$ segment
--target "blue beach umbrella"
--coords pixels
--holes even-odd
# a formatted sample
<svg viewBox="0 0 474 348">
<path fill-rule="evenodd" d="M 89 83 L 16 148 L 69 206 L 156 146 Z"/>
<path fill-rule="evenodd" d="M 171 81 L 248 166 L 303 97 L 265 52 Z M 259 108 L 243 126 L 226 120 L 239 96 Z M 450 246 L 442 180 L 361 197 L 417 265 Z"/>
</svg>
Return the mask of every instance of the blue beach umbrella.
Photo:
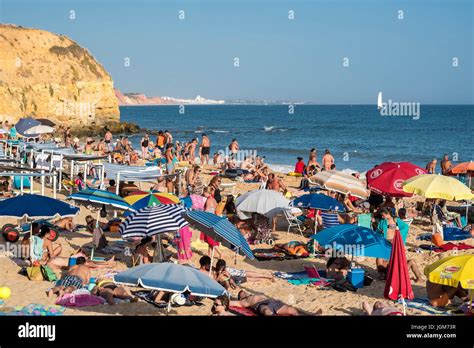
<svg viewBox="0 0 474 348">
<path fill-rule="evenodd" d="M 146 207 L 131 214 L 120 226 L 120 232 L 123 239 L 138 237 L 143 238 L 168 232 L 175 232 L 188 225 L 185 219 L 180 215 L 185 211 L 182 206 L 175 204 L 169 204 L 167 205 L 162 205 Z"/>
<path fill-rule="evenodd" d="M 341 212 L 345 212 L 345 208 L 344 205 L 335 199 L 329 196 L 321 194 L 305 194 L 293 200 L 293 206 L 298 207 L 317 209 L 324 210 L 328 210 Z"/>
<path fill-rule="evenodd" d="M 66 198 L 72 200 L 85 202 L 112 206 L 112 207 L 124 210 L 134 210 L 123 198 L 111 192 L 103 190 L 93 189 L 87 188 L 71 195 Z"/>
<path fill-rule="evenodd" d="M 26 118 L 21 118 L 15 125 L 16 130 L 20 135 L 32 138 L 38 137 L 40 135 L 38 134 L 25 134 L 26 131 L 31 128 L 37 126 L 41 125 L 41 122 L 40 122 L 30 117 Z"/>
<path fill-rule="evenodd" d="M 255 258 L 247 242 L 240 232 L 227 218 L 218 216 L 209 212 L 195 211 L 185 211 L 182 215 L 189 223 L 216 241 L 221 243 L 227 247 L 231 248 L 231 245 L 238 248 L 244 255 L 251 259 Z"/>
<path fill-rule="evenodd" d="M 390 259 L 391 249 L 391 244 L 381 235 L 368 228 L 350 224 L 341 224 L 341 225 L 325 229 L 310 237 L 317 241 L 322 247 L 335 249 L 344 251 L 345 254 L 351 254 L 354 256 L 359 256 Z"/>
<path fill-rule="evenodd" d="M 144 288 L 176 293 L 183 293 L 187 291 L 191 293 L 191 295 L 214 298 L 226 293 L 226 289 L 206 274 L 190 266 L 171 263 L 152 263 L 134 267 L 119 273 L 114 276 L 114 283 L 132 286 L 140 286 Z"/>
<path fill-rule="evenodd" d="M 16 197 L 10 198 L 0 202 L 0 216 L 4 216 L 21 218 L 25 216 L 31 218 L 48 218 L 58 216 L 66 217 L 76 215 L 79 210 L 79 208 L 70 205 L 61 201 L 49 197 L 32 194 L 26 194 Z"/>
</svg>

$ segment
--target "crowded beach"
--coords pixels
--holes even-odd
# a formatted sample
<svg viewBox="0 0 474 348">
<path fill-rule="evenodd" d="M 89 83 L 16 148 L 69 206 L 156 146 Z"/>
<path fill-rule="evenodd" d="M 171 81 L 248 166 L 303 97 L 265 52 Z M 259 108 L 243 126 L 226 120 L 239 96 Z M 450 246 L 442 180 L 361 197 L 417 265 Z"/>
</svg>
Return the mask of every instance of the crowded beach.
<svg viewBox="0 0 474 348">
<path fill-rule="evenodd" d="M 422 168 L 408 161 L 379 163 L 365 172 L 341 170 L 330 149 L 309 148 L 296 158 L 293 172 L 279 173 L 272 170 L 263 155 L 241 148 L 237 139 L 229 138 L 228 149 L 214 149 L 211 136 L 201 133 L 199 139 L 175 139 L 169 130 L 160 130 L 157 136 L 145 134 L 135 149 L 127 135 L 113 134 L 105 126 L 100 137 L 76 138 L 71 133 L 71 129 L 47 120 L 24 118 L 14 124 L 0 123 L 0 255 L 0 315 L 184 315 L 249 316 L 348 315 L 356 316 L 471 315 L 474 284 L 474 231 L 472 213 L 474 162 L 454 163 L 447 154 L 426 159 L 427 165 Z"/>
</svg>

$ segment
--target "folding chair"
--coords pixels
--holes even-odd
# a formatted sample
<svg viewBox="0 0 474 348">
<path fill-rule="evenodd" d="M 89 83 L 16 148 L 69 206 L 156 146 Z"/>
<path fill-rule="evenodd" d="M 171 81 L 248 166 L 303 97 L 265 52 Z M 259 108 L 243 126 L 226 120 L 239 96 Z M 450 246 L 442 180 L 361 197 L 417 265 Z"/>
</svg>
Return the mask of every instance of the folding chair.
<svg viewBox="0 0 474 348">
<path fill-rule="evenodd" d="M 301 227 L 303 226 L 303 222 L 293 215 L 290 210 L 285 210 L 284 213 L 284 215 L 288 223 L 287 235 L 289 233 L 291 228 L 297 228 L 297 229 L 301 235 L 302 236 L 304 237 L 303 232 Z"/>
</svg>

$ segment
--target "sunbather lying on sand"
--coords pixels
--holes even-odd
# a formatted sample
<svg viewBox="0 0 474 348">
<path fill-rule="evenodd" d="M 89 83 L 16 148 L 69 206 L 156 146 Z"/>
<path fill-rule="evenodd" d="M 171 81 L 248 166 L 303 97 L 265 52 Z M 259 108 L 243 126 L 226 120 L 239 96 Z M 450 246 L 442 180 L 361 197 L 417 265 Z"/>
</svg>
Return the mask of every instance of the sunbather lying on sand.
<svg viewBox="0 0 474 348">
<path fill-rule="evenodd" d="M 97 281 L 97 285 L 92 289 L 91 294 L 103 297 L 107 302 L 108 304 L 113 305 L 115 304 L 114 298 L 124 299 L 127 300 L 127 298 L 131 302 L 137 302 L 138 298 L 129 294 L 123 286 L 118 286 L 110 279 L 104 278 L 102 279 L 98 278 Z"/>
<path fill-rule="evenodd" d="M 70 293 L 77 289 L 82 288 L 83 284 L 88 284 L 90 279 L 91 274 L 89 268 L 86 264 L 86 259 L 83 257 L 78 257 L 76 261 L 76 265 L 72 266 L 65 277 L 56 282 L 55 286 L 46 292 L 48 297 L 52 294 L 56 294 L 60 296 L 65 293 Z"/>
<path fill-rule="evenodd" d="M 225 260 L 219 258 L 213 271 L 214 280 L 215 279 L 223 286 L 227 289 L 231 288 L 236 289 L 240 287 L 237 285 L 248 281 L 259 281 L 265 279 L 274 281 L 274 277 L 273 274 L 265 274 L 228 267 L 227 268 Z"/>
<path fill-rule="evenodd" d="M 448 305 L 454 297 L 458 297 L 464 301 L 468 300 L 468 292 L 459 285 L 457 288 L 445 285 L 437 284 L 427 281 L 426 286 L 427 296 L 431 305 L 435 307 L 444 307 Z"/>
<path fill-rule="evenodd" d="M 230 301 L 230 306 L 242 307 L 246 308 L 250 308 L 260 315 L 267 316 L 273 316 L 277 315 L 286 316 L 299 316 L 300 314 L 297 309 L 291 306 L 287 305 L 280 301 L 274 299 L 270 299 L 263 295 L 251 295 L 247 293 L 243 290 L 241 290 L 238 295 L 238 301 Z M 318 310 L 318 314 L 320 314 Z"/>
<path fill-rule="evenodd" d="M 218 297 L 214 300 L 213 308 L 212 306 L 211 311 L 213 316 L 233 316 L 235 315 L 229 312 L 228 313 L 229 307 L 229 302 L 230 304 L 229 297 L 226 295 L 222 295 Z"/>
<path fill-rule="evenodd" d="M 403 313 L 398 310 L 397 308 L 389 306 L 387 306 L 383 303 L 380 301 L 376 301 L 373 306 L 373 307 L 370 306 L 368 302 L 363 302 L 362 305 L 363 310 L 368 314 L 366 315 L 375 316 L 403 316 Z"/>
</svg>

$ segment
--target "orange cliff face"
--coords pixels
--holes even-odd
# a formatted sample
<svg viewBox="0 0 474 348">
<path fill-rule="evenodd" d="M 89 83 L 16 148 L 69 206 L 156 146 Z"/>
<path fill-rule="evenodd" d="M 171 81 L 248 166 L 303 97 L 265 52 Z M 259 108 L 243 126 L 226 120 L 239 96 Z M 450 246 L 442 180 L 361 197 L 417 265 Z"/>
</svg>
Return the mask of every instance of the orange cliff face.
<svg viewBox="0 0 474 348">
<path fill-rule="evenodd" d="M 0 24 L 0 120 L 6 120 L 15 123 L 19 118 L 29 116 L 40 118 L 48 118 L 59 124 L 67 124 L 76 128 L 94 124 L 103 124 L 120 120 L 120 113 L 114 91 L 112 79 L 105 69 L 95 59 L 89 51 L 67 37 L 42 30 L 25 28 L 17 26 Z"/>
</svg>

